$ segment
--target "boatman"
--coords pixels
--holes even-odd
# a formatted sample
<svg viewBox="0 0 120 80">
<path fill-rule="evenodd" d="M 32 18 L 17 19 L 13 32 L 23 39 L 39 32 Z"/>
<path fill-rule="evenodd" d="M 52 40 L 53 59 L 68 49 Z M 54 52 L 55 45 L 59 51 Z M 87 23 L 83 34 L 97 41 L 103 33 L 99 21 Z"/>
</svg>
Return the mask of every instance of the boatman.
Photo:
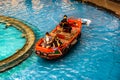
<svg viewBox="0 0 120 80">
<path fill-rule="evenodd" d="M 64 33 L 65 32 L 69 32 L 70 34 L 72 29 L 67 20 L 67 15 L 64 15 L 63 20 L 62 19 L 59 25 L 63 28 Z"/>
</svg>

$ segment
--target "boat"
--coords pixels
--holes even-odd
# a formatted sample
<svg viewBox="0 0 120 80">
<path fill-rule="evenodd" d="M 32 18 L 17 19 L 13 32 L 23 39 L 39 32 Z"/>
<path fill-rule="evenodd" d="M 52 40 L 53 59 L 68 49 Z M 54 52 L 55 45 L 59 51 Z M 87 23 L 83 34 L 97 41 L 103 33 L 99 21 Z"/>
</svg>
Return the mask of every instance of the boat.
<svg viewBox="0 0 120 80">
<path fill-rule="evenodd" d="M 64 32 L 59 24 L 54 28 L 56 29 L 53 29 L 50 33 L 49 31 L 50 35 L 54 36 L 52 37 L 56 36 L 58 37 L 58 38 L 62 43 L 60 46 L 56 47 L 46 48 L 41 45 L 44 41 L 44 38 L 40 38 L 36 44 L 35 45 L 35 52 L 39 57 L 44 58 L 50 60 L 57 59 L 63 56 L 68 53 L 69 49 L 74 45 L 77 43 L 79 36 L 80 38 L 82 26 L 82 22 L 80 18 L 77 19 L 73 18 L 68 18 L 68 20 L 67 20 L 69 24 L 72 28 L 71 33 L 65 32 Z"/>
</svg>

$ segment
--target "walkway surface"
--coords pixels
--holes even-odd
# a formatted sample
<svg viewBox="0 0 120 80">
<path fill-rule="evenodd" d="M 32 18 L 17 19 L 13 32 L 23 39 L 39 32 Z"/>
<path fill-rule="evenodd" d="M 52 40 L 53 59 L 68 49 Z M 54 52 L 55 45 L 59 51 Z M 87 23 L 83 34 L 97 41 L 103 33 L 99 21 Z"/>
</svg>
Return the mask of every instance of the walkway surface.
<svg viewBox="0 0 120 80">
<path fill-rule="evenodd" d="M 17 65 L 28 57 L 30 56 L 32 49 L 35 39 L 35 36 L 33 32 L 29 27 L 30 26 L 28 26 L 25 24 L 24 24 L 16 19 L 10 18 L 11 17 L 0 16 L 0 21 L 1 23 L 5 23 L 7 27 L 8 26 L 9 27 L 11 25 L 22 31 L 23 35 L 24 36 L 21 36 L 26 38 L 26 42 L 22 49 L 21 49 L 17 51 L 15 52 L 17 53 L 13 53 L 15 54 L 5 59 L 0 61 L 0 72 L 2 72 L 8 69 L 13 67 L 13 66 Z"/>
<path fill-rule="evenodd" d="M 120 17 L 120 1 L 118 2 L 114 0 L 82 0 L 82 2 L 89 2 L 101 7 L 105 8 L 113 12 Z"/>
</svg>

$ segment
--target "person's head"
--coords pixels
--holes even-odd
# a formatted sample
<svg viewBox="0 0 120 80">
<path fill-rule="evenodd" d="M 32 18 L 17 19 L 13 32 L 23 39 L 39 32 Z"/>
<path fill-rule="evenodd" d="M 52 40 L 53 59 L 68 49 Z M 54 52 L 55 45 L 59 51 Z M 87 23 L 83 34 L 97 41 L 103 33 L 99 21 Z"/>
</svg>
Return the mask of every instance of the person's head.
<svg viewBox="0 0 120 80">
<path fill-rule="evenodd" d="M 64 15 L 64 19 L 67 19 L 67 15 Z"/>
<path fill-rule="evenodd" d="M 50 33 L 46 32 L 46 36 L 49 36 L 49 34 Z"/>
</svg>

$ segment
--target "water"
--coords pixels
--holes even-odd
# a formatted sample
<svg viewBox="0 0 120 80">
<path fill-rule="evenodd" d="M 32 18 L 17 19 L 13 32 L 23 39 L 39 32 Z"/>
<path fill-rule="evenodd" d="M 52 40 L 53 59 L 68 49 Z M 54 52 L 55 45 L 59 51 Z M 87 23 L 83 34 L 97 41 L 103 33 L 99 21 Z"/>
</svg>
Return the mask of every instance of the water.
<svg viewBox="0 0 120 80">
<path fill-rule="evenodd" d="M 78 18 L 82 17 L 83 18 L 87 18 L 92 20 L 92 24 L 88 27 L 84 25 L 82 29 L 82 33 L 81 37 L 78 42 L 70 51 L 66 56 L 58 60 L 54 61 L 48 61 L 40 58 L 33 53 L 29 58 L 19 65 L 3 73 L 0 73 L 0 80 L 120 80 L 119 73 L 120 75 L 120 41 L 119 43 L 120 37 L 120 20 L 112 15 L 112 14 L 102 11 L 96 9 L 98 8 L 87 5 L 79 3 L 73 0 L 67 2 L 67 0 L 18 0 L 20 1 L 14 0 L 5 1 L 1 1 L 0 4 L 0 14 L 16 18 L 26 23 L 31 26 L 35 33 L 38 41 L 39 37 L 43 37 L 46 31 L 51 31 L 59 22 L 62 18 L 64 14 L 74 17 Z"/>
<path fill-rule="evenodd" d="M 0 23 L 0 54 L 1 52 L 0 56 L 0 60 L 2 60 L 9 57 L 15 53 L 15 52 L 23 47 L 26 41 L 26 39 L 24 38 L 22 38 L 22 32 L 16 29 L 15 27 L 11 26 L 10 27 L 5 29 L 6 24 Z"/>
</svg>

